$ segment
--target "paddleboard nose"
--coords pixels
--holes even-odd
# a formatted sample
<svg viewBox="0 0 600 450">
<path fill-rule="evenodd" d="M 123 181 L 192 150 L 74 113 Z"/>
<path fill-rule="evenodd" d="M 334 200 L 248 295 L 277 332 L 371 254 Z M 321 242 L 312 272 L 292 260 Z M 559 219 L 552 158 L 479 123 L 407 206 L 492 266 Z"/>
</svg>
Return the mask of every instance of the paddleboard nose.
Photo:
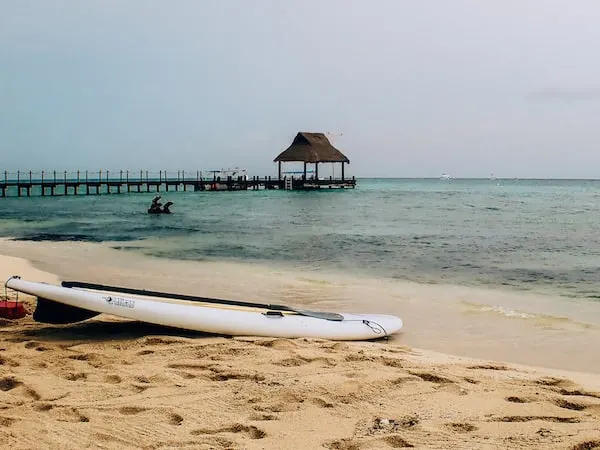
<svg viewBox="0 0 600 450">
<path fill-rule="evenodd" d="M 386 315 L 373 315 L 370 320 L 376 323 L 385 330 L 386 335 L 390 335 L 397 332 L 401 330 L 403 326 L 403 322 L 400 318 L 396 316 Z"/>
</svg>

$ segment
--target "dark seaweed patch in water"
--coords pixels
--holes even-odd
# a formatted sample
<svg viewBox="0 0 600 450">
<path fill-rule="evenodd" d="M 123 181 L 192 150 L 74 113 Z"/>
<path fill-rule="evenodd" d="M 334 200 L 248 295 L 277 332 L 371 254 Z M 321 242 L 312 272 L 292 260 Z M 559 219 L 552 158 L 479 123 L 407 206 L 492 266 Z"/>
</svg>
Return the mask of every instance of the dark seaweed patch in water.
<svg viewBox="0 0 600 450">
<path fill-rule="evenodd" d="M 14 238 L 11 240 L 16 241 L 33 241 L 37 242 L 44 241 L 60 242 L 65 241 L 80 242 L 103 242 L 103 239 L 95 236 L 84 234 L 68 234 L 46 233 L 37 233 Z"/>
<path fill-rule="evenodd" d="M 518 281 L 526 283 L 531 283 L 535 282 L 556 280 L 558 275 L 559 278 L 564 278 L 559 274 L 548 271 L 525 269 L 520 269 L 516 269 L 506 270 L 502 271 L 505 278 L 510 281 Z"/>
</svg>

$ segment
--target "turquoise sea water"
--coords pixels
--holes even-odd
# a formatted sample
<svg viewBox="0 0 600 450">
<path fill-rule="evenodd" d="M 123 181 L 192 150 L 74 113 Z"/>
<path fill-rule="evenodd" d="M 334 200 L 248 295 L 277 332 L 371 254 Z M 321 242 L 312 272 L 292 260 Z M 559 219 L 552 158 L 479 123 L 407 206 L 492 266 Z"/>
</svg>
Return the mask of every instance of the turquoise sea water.
<svg viewBox="0 0 600 450">
<path fill-rule="evenodd" d="M 600 297 L 600 224 L 598 210 L 600 199 L 600 181 L 562 180 L 509 180 L 361 179 L 355 190 L 325 190 L 317 192 L 263 191 L 211 192 L 161 192 L 164 201 L 173 200 L 172 215 L 150 216 L 146 210 L 154 194 L 120 194 L 83 196 L 0 198 L 0 236 L 29 240 L 110 242 L 124 251 L 139 252 L 164 258 L 194 260 L 231 260 L 318 271 L 329 271 L 433 284 L 439 283 L 473 286 L 486 286 L 557 294 L 597 301 Z"/>
</svg>

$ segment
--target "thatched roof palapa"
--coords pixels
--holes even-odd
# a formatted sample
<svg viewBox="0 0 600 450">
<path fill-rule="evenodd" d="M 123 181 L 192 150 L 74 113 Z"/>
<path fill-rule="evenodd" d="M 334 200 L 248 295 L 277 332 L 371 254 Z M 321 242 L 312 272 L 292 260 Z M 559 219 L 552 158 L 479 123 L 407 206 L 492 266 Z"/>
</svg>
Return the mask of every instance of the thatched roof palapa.
<svg viewBox="0 0 600 450">
<path fill-rule="evenodd" d="M 274 162 L 294 162 L 319 163 L 350 163 L 349 159 L 340 151 L 334 147 L 323 133 L 298 132 L 291 145 L 274 159 Z"/>
</svg>

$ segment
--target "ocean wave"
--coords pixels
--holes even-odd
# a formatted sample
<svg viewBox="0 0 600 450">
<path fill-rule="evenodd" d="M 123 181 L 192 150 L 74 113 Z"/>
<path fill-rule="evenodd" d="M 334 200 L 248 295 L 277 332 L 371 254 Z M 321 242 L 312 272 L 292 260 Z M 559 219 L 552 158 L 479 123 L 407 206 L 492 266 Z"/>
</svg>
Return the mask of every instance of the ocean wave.
<svg viewBox="0 0 600 450">
<path fill-rule="evenodd" d="M 557 316 L 545 313 L 536 313 L 517 310 L 500 305 L 491 305 L 465 301 L 460 302 L 466 306 L 468 311 L 472 313 L 490 313 L 510 319 L 518 319 L 531 321 L 538 326 L 547 327 L 555 327 L 560 325 L 562 327 L 574 326 L 583 329 L 587 329 L 598 328 L 594 325 L 589 323 L 574 320 L 568 317 L 562 316 Z"/>
</svg>

